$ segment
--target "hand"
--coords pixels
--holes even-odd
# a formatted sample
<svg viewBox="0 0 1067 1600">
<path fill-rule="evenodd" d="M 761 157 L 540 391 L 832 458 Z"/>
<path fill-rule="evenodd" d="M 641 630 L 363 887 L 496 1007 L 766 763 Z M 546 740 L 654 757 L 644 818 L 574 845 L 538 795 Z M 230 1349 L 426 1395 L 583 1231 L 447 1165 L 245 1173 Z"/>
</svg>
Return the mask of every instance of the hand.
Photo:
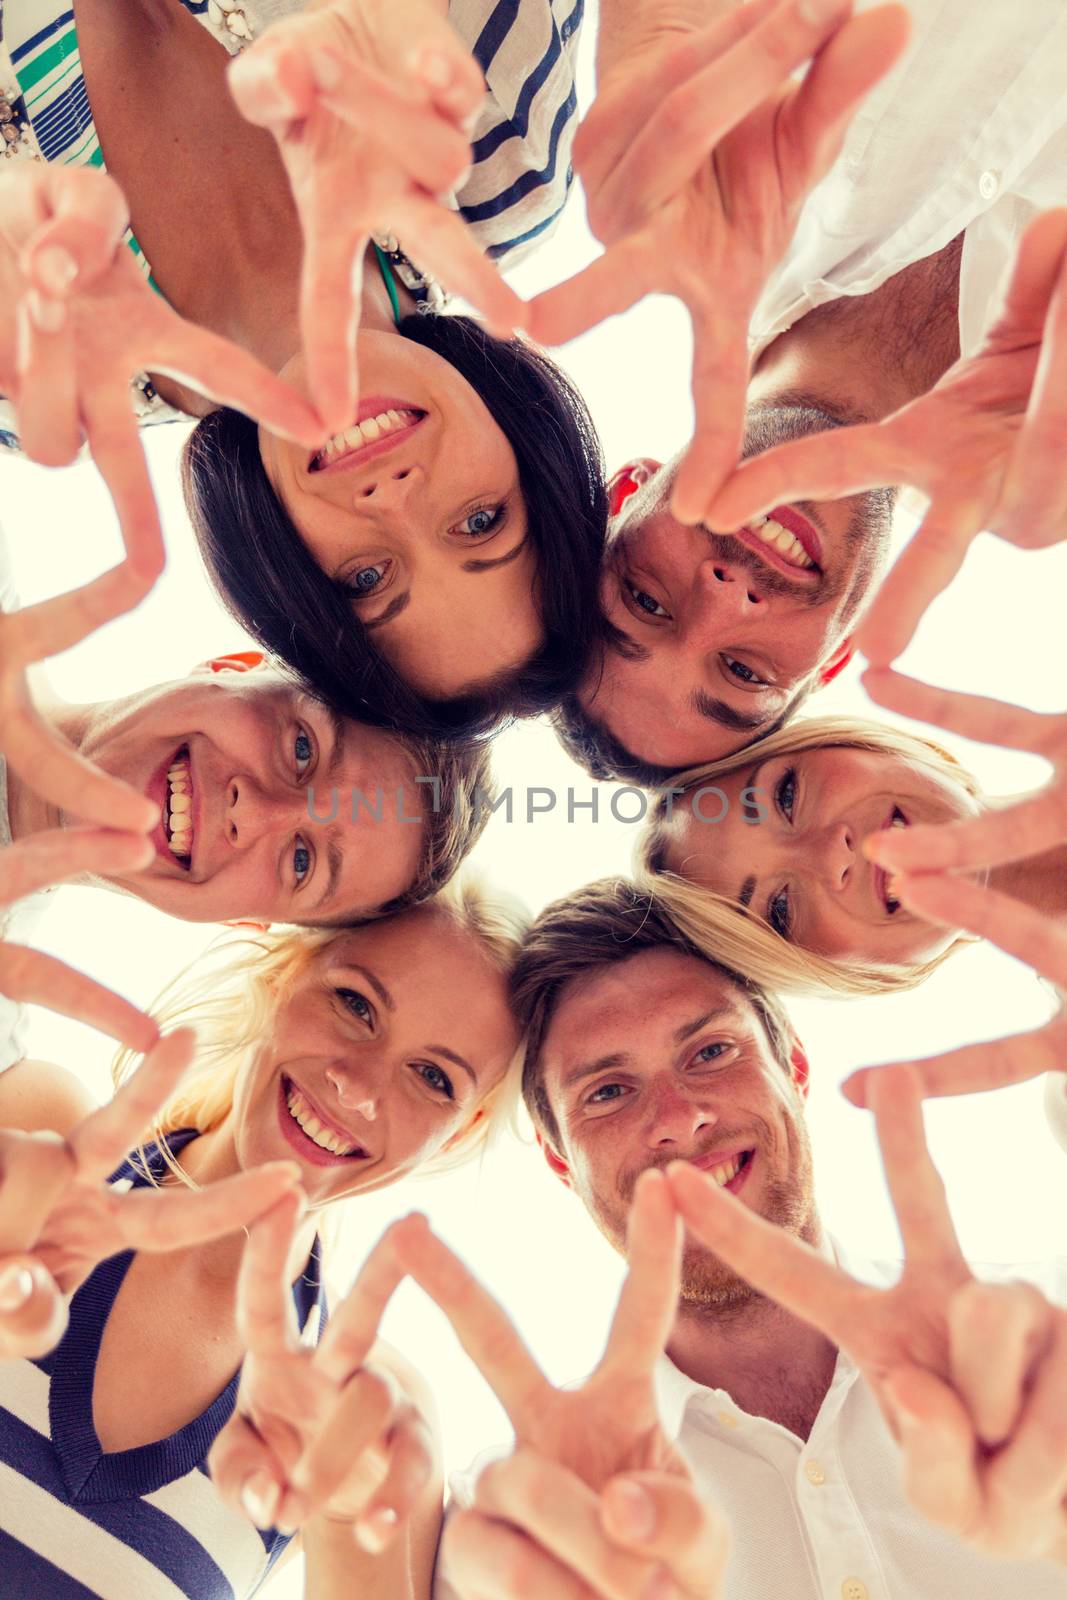
<svg viewBox="0 0 1067 1600">
<path fill-rule="evenodd" d="M 114 501 L 132 571 L 150 583 L 162 571 L 165 558 L 158 512 L 130 401 L 130 378 L 147 369 L 181 379 L 215 400 L 247 411 L 275 430 L 314 446 L 322 440 L 322 427 L 312 408 L 255 359 L 223 339 L 181 319 L 147 284 L 122 241 L 128 219 L 124 199 L 113 179 L 94 169 L 28 164 L 0 176 L 0 306 L 8 308 L 0 318 L 0 389 L 15 405 L 23 448 L 31 459 L 50 466 L 71 462 L 85 437 Z"/>
<path fill-rule="evenodd" d="M 1023 548 L 1041 548 L 1067 537 L 1067 480 L 1062 443 L 1067 427 L 1067 209 L 1045 212 L 1033 222 L 1022 239 L 999 314 L 976 355 L 956 363 L 930 391 L 881 422 L 822 433 L 778 447 L 741 465 L 707 514 L 715 527 L 733 528 L 790 499 L 836 498 L 887 484 L 911 483 L 931 498 L 925 518 L 884 582 L 856 637 L 859 648 L 877 665 L 888 664 L 904 650 L 929 604 L 955 577 L 976 534 L 986 529 Z"/>
<path fill-rule="evenodd" d="M 507 1410 L 516 1434 L 516 1452 L 505 1462 L 489 1467 L 479 1481 L 474 1510 L 457 1516 L 445 1537 L 450 1579 L 466 1598 L 529 1594 L 608 1600 L 637 1600 L 657 1569 L 677 1586 L 663 1592 L 677 1598 L 715 1595 L 725 1560 L 726 1535 L 715 1511 L 695 1519 L 687 1469 L 661 1430 L 652 1376 L 675 1319 L 679 1291 L 680 1233 L 663 1177 L 649 1172 L 637 1183 L 630 1216 L 628 1248 L 630 1267 L 602 1362 L 582 1387 L 564 1392 L 553 1387 L 540 1371 L 502 1309 L 428 1227 L 413 1218 L 396 1240 L 400 1262 L 449 1317 L 461 1342 Z M 619 1486 L 619 1474 L 641 1486 L 648 1476 L 659 1521 L 644 1540 L 635 1528 L 629 1542 L 614 1537 L 627 1491 Z M 666 1529 L 685 1526 L 686 1533 L 675 1549 L 664 1537 Z"/>
<path fill-rule="evenodd" d="M 1018 1284 L 995 1289 L 975 1282 L 961 1252 L 942 1183 L 925 1146 L 920 1085 L 911 1071 L 896 1067 L 873 1076 L 868 1096 L 876 1118 L 886 1176 L 901 1231 L 906 1256 L 900 1281 L 887 1291 L 857 1282 L 809 1246 L 755 1214 L 688 1163 L 674 1163 L 666 1172 L 674 1198 L 692 1234 L 758 1290 L 816 1328 L 852 1357 L 871 1387 L 903 1452 L 905 1478 L 917 1508 L 979 1548 L 1021 1554 L 1011 1543 L 1026 1544 L 1025 1555 L 1064 1559 L 1066 1473 L 1062 1442 L 1067 1410 L 1067 1342 L 1050 1332 L 1055 1313 Z M 974 1306 L 995 1307 L 977 1332 L 968 1322 Z M 910 1414 L 923 1408 L 932 1419 L 932 1433 L 912 1425 Z M 937 1474 L 949 1462 L 955 1475 L 943 1480 Z"/>
<path fill-rule="evenodd" d="M 310 386 L 330 433 L 350 425 L 358 396 L 356 352 L 363 259 L 373 232 L 394 233 L 419 263 L 484 313 L 491 326 L 504 333 L 524 324 L 526 308 L 483 255 L 462 219 L 437 198 L 463 183 L 472 157 L 467 129 L 485 93 L 481 69 L 448 22 L 445 0 L 413 0 L 401 8 L 384 0 L 321 0 L 273 26 L 231 66 L 230 84 L 238 107 L 246 119 L 272 132 L 289 178 L 305 241 L 299 320 Z"/>
<path fill-rule="evenodd" d="M 299 1170 L 290 1163 L 271 1163 L 197 1191 L 145 1189 L 125 1193 L 108 1187 L 108 1176 L 143 1137 L 153 1115 L 174 1091 L 192 1055 L 193 1035 L 185 1029 L 159 1040 L 135 1074 L 108 1105 L 86 1117 L 65 1140 L 56 1134 L 0 1130 L 0 1356 L 37 1357 L 58 1343 L 66 1324 L 65 1295 L 72 1293 L 104 1259 L 122 1250 L 165 1251 L 199 1245 L 246 1226 L 293 1187 Z"/>
<path fill-rule="evenodd" d="M 676 295 L 687 306 L 693 322 L 696 435 L 676 480 L 672 508 L 681 519 L 695 523 L 738 460 L 743 436 L 749 367 L 746 335 L 753 309 L 772 269 L 784 254 L 806 196 L 833 163 L 859 101 L 894 64 L 906 41 L 909 17 L 902 7 L 889 5 L 852 20 L 845 0 L 828 20 L 812 24 L 802 0 L 755 0 L 688 38 L 666 29 L 660 42 L 643 38 L 629 57 L 614 62 L 574 143 L 575 165 L 585 184 L 590 228 L 608 249 L 584 272 L 533 301 L 531 333 L 543 343 L 561 343 L 656 291 Z M 813 63 L 800 85 L 789 80 L 809 57 Z"/>
<path fill-rule="evenodd" d="M 299 1197 L 287 1197 L 251 1229 L 238 1284 L 238 1322 L 248 1355 L 243 1365 L 236 1411 L 216 1440 L 209 1457 L 209 1470 L 224 1499 L 258 1525 L 293 1532 L 314 1517 L 349 1526 L 363 1547 L 375 1554 L 389 1543 L 424 1490 L 434 1468 L 433 1441 L 426 1423 L 389 1372 L 369 1362 L 386 1306 L 404 1275 L 395 1254 L 396 1227 L 386 1233 L 370 1254 L 346 1300 L 336 1309 L 316 1350 L 300 1346 L 293 1325 L 291 1280 L 301 1265 L 290 1260 L 302 1213 Z"/>
</svg>

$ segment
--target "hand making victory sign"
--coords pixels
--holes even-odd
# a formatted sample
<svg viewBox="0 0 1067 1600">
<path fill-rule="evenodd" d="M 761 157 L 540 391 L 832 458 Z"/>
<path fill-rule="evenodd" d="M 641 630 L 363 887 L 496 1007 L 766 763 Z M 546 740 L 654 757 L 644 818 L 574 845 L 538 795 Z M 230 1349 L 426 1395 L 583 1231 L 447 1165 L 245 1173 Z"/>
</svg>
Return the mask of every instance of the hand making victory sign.
<svg viewBox="0 0 1067 1600">
<path fill-rule="evenodd" d="M 888 1291 L 856 1281 L 810 1247 L 759 1217 L 691 1165 L 676 1162 L 666 1173 L 672 1192 L 691 1233 L 755 1288 L 816 1328 L 852 1358 L 872 1388 L 901 1447 L 907 1491 L 916 1509 L 990 1555 L 1067 1561 L 1067 1462 L 1061 1446 L 1067 1421 L 1067 1314 L 1027 1285 L 977 1283 L 962 1255 L 943 1187 L 924 1140 L 920 1083 L 911 1070 L 898 1068 L 875 1074 L 869 1089 L 888 1183 L 906 1256 L 900 1280 Z"/>
<path fill-rule="evenodd" d="M 0 1128 L 0 1357 L 40 1357 L 59 1341 L 66 1325 L 66 1296 L 74 1292 L 102 1260 L 123 1250 L 170 1251 L 202 1244 L 248 1225 L 291 1190 L 299 1171 L 289 1163 L 270 1163 L 198 1190 L 145 1188 L 126 1193 L 108 1186 L 108 1178 L 145 1134 L 154 1114 L 174 1091 L 192 1056 L 193 1035 L 187 1029 L 161 1038 L 148 1053 L 142 1065 L 107 1105 L 89 1114 L 67 1134 Z M 22 1098 L 10 1075 L 2 1083 L 7 1113 Z M 45 1064 L 24 1062 L 16 1070 L 26 1076 Z"/>
<path fill-rule="evenodd" d="M 71 462 L 85 438 L 112 496 L 132 570 L 149 581 L 159 575 L 165 560 L 158 512 L 131 405 L 130 380 L 143 370 L 175 377 L 215 400 L 248 412 L 279 432 L 315 447 L 324 431 L 313 409 L 259 362 L 229 342 L 182 319 L 150 288 L 122 240 L 128 219 L 122 192 L 110 177 L 96 169 L 35 164 L 17 165 L 0 180 L 0 389 L 16 408 L 22 446 L 30 458 L 47 466 Z"/>
<path fill-rule="evenodd" d="M 215 1442 L 209 1458 L 210 1472 L 224 1498 L 260 1526 L 293 1531 L 316 1519 L 351 1548 L 353 1536 L 367 1551 L 378 1553 L 390 1543 L 428 1488 L 440 1499 L 432 1434 L 419 1410 L 375 1351 L 381 1317 L 404 1274 L 396 1259 L 396 1227 L 385 1234 L 368 1257 L 346 1299 L 335 1309 L 317 1349 L 300 1344 L 295 1328 L 290 1283 L 302 1264 L 292 1257 L 304 1218 L 299 1197 L 289 1196 L 251 1229 L 238 1282 L 238 1324 L 248 1356 L 243 1364 L 236 1411 Z"/>
<path fill-rule="evenodd" d="M 503 1310 L 427 1226 L 412 1218 L 397 1237 L 397 1253 L 404 1267 L 449 1317 L 461 1342 L 507 1410 L 517 1437 L 514 1452 L 481 1473 L 473 1508 L 451 1517 L 443 1540 L 446 1578 L 463 1600 L 505 1600 L 515 1593 L 543 1595 L 548 1600 L 641 1600 L 653 1593 L 665 1600 L 716 1600 L 729 1546 L 725 1523 L 714 1507 L 700 1501 L 683 1462 L 660 1429 L 652 1372 L 669 1336 L 678 1305 L 681 1235 L 667 1187 L 660 1173 L 647 1173 L 636 1185 L 628 1231 L 629 1268 L 603 1359 L 582 1387 L 559 1391 L 542 1374 Z"/>
<path fill-rule="evenodd" d="M 533 302 L 532 334 L 544 343 L 561 343 L 654 292 L 674 294 L 687 306 L 693 322 L 695 435 L 676 482 L 672 510 L 685 521 L 697 522 L 738 460 L 744 428 L 749 365 L 747 334 L 750 317 L 769 275 L 786 250 L 805 198 L 834 161 L 859 102 L 893 65 L 906 44 L 909 17 L 902 6 L 886 5 L 853 19 L 848 0 L 823 5 L 797 0 L 757 0 L 732 10 L 713 24 L 681 33 L 669 18 L 660 30 L 653 19 L 600 75 L 597 98 L 575 140 L 575 166 L 585 186 L 590 227 L 607 249 L 588 269 Z M 813 64 L 799 85 L 790 76 L 809 58 Z"/>
<path fill-rule="evenodd" d="M 779 504 L 797 499 L 841 497 L 886 484 L 912 484 L 931 498 L 925 518 L 882 585 L 856 636 L 858 646 L 876 666 L 890 663 L 905 649 L 928 606 L 956 575 L 974 538 L 985 529 L 1025 549 L 1043 548 L 1067 537 L 1067 473 L 1063 443 L 1067 433 L 1067 208 L 1036 217 L 1022 239 L 999 312 L 976 354 L 953 365 L 930 391 L 880 422 L 822 433 L 778 447 L 742 464 L 717 497 L 708 514 L 715 527 L 733 528 Z"/>
<path fill-rule="evenodd" d="M 310 388 L 330 432 L 346 427 L 354 415 L 358 391 L 356 348 L 364 254 L 374 233 L 395 234 L 420 267 L 466 298 L 502 335 L 524 324 L 526 308 L 481 251 L 463 221 L 438 198 L 462 184 L 471 161 L 469 128 L 486 90 L 481 70 L 448 22 L 446 0 L 416 0 L 402 8 L 383 0 L 316 0 L 299 14 L 276 23 L 233 64 L 229 82 L 244 118 L 271 131 L 286 169 L 305 236 L 299 317 Z"/>
</svg>

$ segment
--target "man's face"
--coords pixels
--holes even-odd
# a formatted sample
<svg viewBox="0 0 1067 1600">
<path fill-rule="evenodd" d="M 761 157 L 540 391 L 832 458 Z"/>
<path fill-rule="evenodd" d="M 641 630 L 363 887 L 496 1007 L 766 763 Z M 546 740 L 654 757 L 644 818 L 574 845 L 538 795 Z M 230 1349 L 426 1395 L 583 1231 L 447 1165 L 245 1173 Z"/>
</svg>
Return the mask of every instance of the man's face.
<svg viewBox="0 0 1067 1600">
<path fill-rule="evenodd" d="M 801 1238 L 814 1239 L 816 1231 L 811 1151 L 800 1094 L 785 1068 L 776 1060 L 760 1020 L 742 991 L 699 959 L 665 948 L 640 954 L 570 985 L 555 1013 L 544 1043 L 544 1088 L 559 1126 L 565 1175 L 612 1246 L 624 1253 L 629 1206 L 640 1172 L 681 1159 L 714 1173 L 746 1206 Z M 721 1308 L 745 1302 L 753 1292 L 709 1251 L 688 1241 L 683 1266 L 682 1300 Z"/>
<path fill-rule="evenodd" d="M 589 715 L 640 760 L 676 770 L 722 757 L 750 744 L 779 720 L 819 670 L 831 665 L 886 559 L 892 496 L 881 490 L 843 500 L 776 508 L 770 524 L 726 534 L 680 524 L 669 510 L 678 457 L 628 499 L 610 528 L 602 590 L 604 614 L 625 639 L 621 647 L 608 646 L 581 686 L 578 698 Z M 833 421 L 820 411 L 796 406 L 751 408 L 743 454 L 752 456 L 788 439 L 825 429 Z"/>
<path fill-rule="evenodd" d="M 424 825 L 399 819 L 423 817 L 433 797 L 415 784 L 410 756 L 388 733 L 338 717 L 266 666 L 241 671 L 237 658 L 224 658 L 180 680 L 95 709 L 80 751 L 85 757 L 150 797 L 161 809 L 154 835 L 156 858 L 144 873 L 107 881 L 186 921 L 244 918 L 315 923 L 371 910 L 405 890 L 417 872 Z M 353 823 L 352 791 L 360 790 L 374 806 L 378 789 L 383 790 L 380 822 L 363 807 Z M 314 789 L 314 815 L 329 818 L 336 790 L 337 819 L 319 823 L 309 815 L 309 789 Z"/>
</svg>

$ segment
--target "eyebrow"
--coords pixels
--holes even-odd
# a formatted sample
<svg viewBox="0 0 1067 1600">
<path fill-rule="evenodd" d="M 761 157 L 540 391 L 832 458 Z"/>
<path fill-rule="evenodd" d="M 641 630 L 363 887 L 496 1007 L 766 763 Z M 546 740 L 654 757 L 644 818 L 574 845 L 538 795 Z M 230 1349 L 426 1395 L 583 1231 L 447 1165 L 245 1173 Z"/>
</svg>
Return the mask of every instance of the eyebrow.
<svg viewBox="0 0 1067 1600">
<path fill-rule="evenodd" d="M 477 1077 L 471 1065 L 460 1055 L 448 1048 L 440 1045 L 431 1044 L 426 1046 L 427 1051 L 438 1054 L 466 1071 L 477 1088 Z"/>
<path fill-rule="evenodd" d="M 363 623 L 365 630 L 373 630 L 382 626 L 402 612 L 410 602 L 411 597 L 410 591 L 406 591 L 395 597 L 378 617 Z"/>
<path fill-rule="evenodd" d="M 744 879 L 738 899 L 741 905 L 747 908 L 752 898 L 756 885 L 756 878 L 753 874 Z"/>
<path fill-rule="evenodd" d="M 474 558 L 461 563 L 461 570 L 469 572 L 479 573 L 502 566 L 515 560 L 527 545 L 527 539 L 525 535 L 511 551 L 503 556 L 490 559 Z"/>
<path fill-rule="evenodd" d="M 332 898 L 336 892 L 344 859 L 344 854 L 335 836 L 328 840 L 326 849 L 327 865 L 327 879 L 324 889 L 309 909 L 312 916 L 320 911 L 324 904 Z"/>
<path fill-rule="evenodd" d="M 389 991 L 371 971 L 358 962 L 347 960 L 339 964 L 345 968 L 359 973 L 369 984 L 384 1007 L 392 1013 L 396 1010 L 395 1002 Z"/>
<path fill-rule="evenodd" d="M 708 1011 L 694 1020 L 679 1027 L 675 1032 L 673 1036 L 675 1044 L 680 1044 L 685 1042 L 703 1029 L 709 1022 L 732 1016 L 733 1012 L 730 1008 L 719 1006 Z"/>
<path fill-rule="evenodd" d="M 630 1058 L 626 1053 L 616 1052 L 572 1069 L 563 1076 L 561 1086 L 566 1089 L 600 1072 L 621 1066 Z"/>
<path fill-rule="evenodd" d="M 724 701 L 712 697 L 701 691 L 697 691 L 690 699 L 690 705 L 698 714 L 721 725 L 736 731 L 758 732 L 768 727 L 772 719 L 765 713 L 746 714 L 736 710 Z"/>
</svg>

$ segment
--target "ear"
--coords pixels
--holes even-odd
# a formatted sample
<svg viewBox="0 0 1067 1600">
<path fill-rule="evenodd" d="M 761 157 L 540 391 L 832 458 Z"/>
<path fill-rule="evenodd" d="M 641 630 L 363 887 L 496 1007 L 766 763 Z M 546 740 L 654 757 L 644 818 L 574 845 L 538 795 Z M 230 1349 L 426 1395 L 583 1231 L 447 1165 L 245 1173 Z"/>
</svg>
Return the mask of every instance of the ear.
<svg viewBox="0 0 1067 1600">
<path fill-rule="evenodd" d="M 552 1173 L 568 1188 L 572 1187 L 567 1163 L 555 1151 L 540 1131 L 536 1130 L 536 1140 Z"/>
<path fill-rule="evenodd" d="M 793 1084 L 802 1100 L 807 1100 L 810 1088 L 810 1067 L 806 1053 L 800 1041 L 794 1035 L 791 1052 L 791 1076 Z"/>
<path fill-rule="evenodd" d="M 256 650 L 245 650 L 218 656 L 199 664 L 193 669 L 193 673 L 203 673 L 220 674 L 226 672 L 238 672 L 242 673 L 256 670 L 264 666 L 266 659 L 264 652 Z"/>
<path fill-rule="evenodd" d="M 829 658 L 818 670 L 816 676 L 816 687 L 824 687 L 840 674 L 848 665 L 855 653 L 855 647 L 852 635 L 847 635 L 839 644 Z"/>
<path fill-rule="evenodd" d="M 618 469 L 609 480 L 607 486 L 609 518 L 616 517 L 625 501 L 649 480 L 660 469 L 662 464 L 653 458 L 635 458 Z"/>
<path fill-rule="evenodd" d="M 487 1113 L 485 1107 L 479 1107 L 472 1118 L 464 1124 L 462 1128 L 448 1138 L 442 1148 L 446 1152 L 453 1148 L 470 1134 L 473 1129 L 486 1117 Z"/>
</svg>

